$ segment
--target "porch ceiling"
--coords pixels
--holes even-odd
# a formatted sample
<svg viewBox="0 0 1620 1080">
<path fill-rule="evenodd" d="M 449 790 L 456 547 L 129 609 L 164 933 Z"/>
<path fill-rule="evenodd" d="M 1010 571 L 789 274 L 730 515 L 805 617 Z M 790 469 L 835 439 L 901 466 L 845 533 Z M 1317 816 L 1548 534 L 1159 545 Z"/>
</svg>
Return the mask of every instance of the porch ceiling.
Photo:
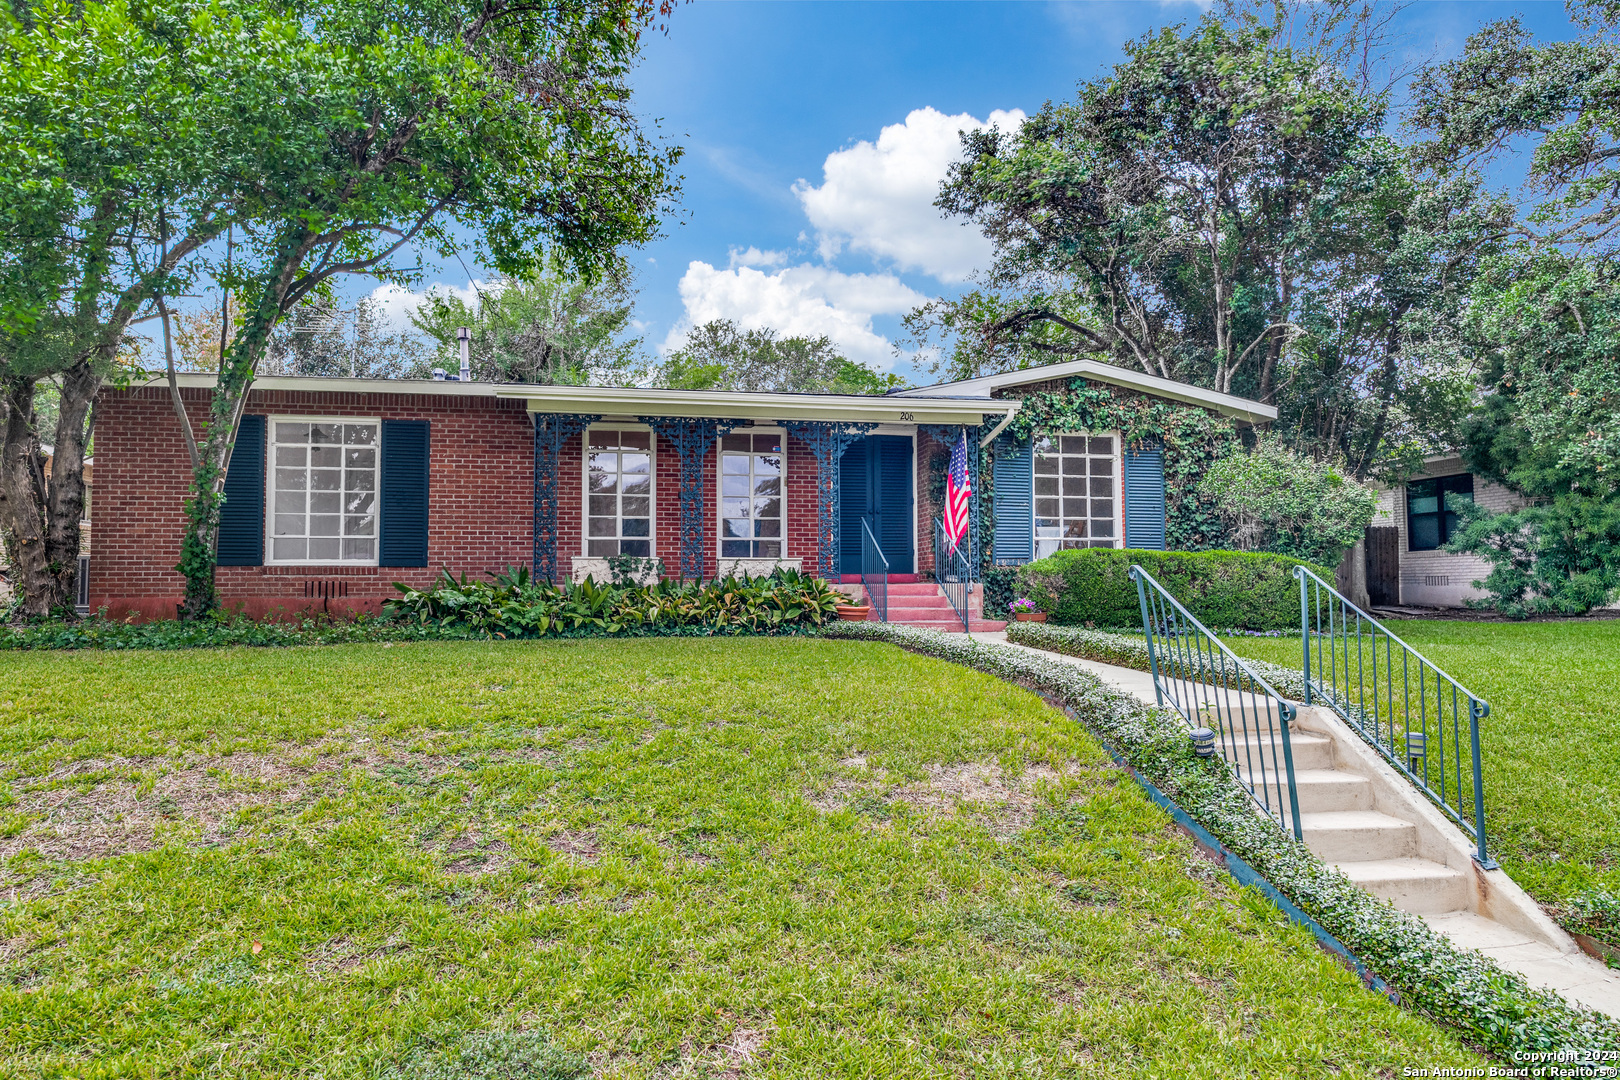
<svg viewBox="0 0 1620 1080">
<path fill-rule="evenodd" d="M 659 389 L 524 385 L 495 385 L 496 397 L 524 399 L 530 412 L 634 416 L 649 415 L 679 417 L 732 418 L 770 422 L 780 420 L 823 420 L 903 424 L 951 424 L 980 425 L 987 413 L 1004 419 L 1019 411 L 1019 400 L 982 397 L 879 396 L 721 392 Z"/>
</svg>

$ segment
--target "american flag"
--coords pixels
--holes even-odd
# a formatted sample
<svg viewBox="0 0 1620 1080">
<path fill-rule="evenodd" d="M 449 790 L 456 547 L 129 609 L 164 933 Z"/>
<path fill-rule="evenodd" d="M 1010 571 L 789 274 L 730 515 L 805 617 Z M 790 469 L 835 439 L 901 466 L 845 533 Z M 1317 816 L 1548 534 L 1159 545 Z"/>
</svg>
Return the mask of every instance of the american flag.
<svg viewBox="0 0 1620 1080">
<path fill-rule="evenodd" d="M 953 553 L 968 534 L 971 485 L 968 470 L 968 450 L 965 430 L 953 449 L 947 481 L 944 514 L 944 532 Z"/>
</svg>

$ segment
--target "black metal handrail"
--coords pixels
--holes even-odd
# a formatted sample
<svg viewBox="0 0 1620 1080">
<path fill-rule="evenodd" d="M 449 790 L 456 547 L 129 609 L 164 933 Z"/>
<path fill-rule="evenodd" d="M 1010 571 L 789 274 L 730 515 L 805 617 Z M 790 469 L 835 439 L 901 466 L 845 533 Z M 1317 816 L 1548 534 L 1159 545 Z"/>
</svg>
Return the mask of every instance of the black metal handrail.
<svg viewBox="0 0 1620 1080">
<path fill-rule="evenodd" d="M 953 551 L 946 537 L 942 517 L 934 520 L 934 559 L 935 577 L 957 616 L 963 623 L 964 631 L 969 629 L 968 599 L 970 588 L 971 564 L 966 551 L 967 543 L 959 544 Z"/>
<path fill-rule="evenodd" d="M 888 602 L 889 563 L 870 528 L 867 518 L 863 516 L 861 520 L 862 535 L 861 582 L 869 601 L 875 609 L 878 621 L 887 622 Z"/>
<path fill-rule="evenodd" d="M 1398 771 L 1423 792 L 1475 841 L 1477 861 L 1487 869 L 1499 865 L 1488 854 L 1481 763 L 1480 721 L 1488 715 L 1490 706 L 1307 568 L 1299 565 L 1293 570 L 1301 588 L 1301 623 L 1306 704 L 1321 699 Z"/>
<path fill-rule="evenodd" d="M 1195 746 L 1203 756 L 1214 756 L 1216 746 L 1260 809 L 1298 839 L 1303 839 L 1289 726 L 1297 711 L 1139 565 L 1132 565 L 1130 575 L 1137 585 L 1154 686 L 1159 705 L 1174 708 L 1189 725 Z"/>
</svg>

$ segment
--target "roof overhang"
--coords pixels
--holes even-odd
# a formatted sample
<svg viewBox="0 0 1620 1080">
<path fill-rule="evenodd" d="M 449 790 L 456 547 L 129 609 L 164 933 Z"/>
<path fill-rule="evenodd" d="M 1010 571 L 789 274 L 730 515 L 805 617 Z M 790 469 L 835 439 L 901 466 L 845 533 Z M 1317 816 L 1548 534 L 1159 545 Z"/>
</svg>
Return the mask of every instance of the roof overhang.
<svg viewBox="0 0 1620 1080">
<path fill-rule="evenodd" d="M 302 376 L 260 376 L 253 381 L 253 390 L 312 393 L 415 394 L 521 400 L 530 413 L 589 414 L 616 417 L 654 416 L 753 420 L 761 423 L 789 420 L 823 420 L 855 423 L 981 425 L 988 414 L 1004 422 L 1021 408 L 1020 400 L 967 394 L 853 395 L 703 391 L 629 387 L 568 386 L 445 380 L 370 379 Z M 207 372 L 176 373 L 179 386 L 206 389 L 217 384 L 217 375 Z M 166 377 L 160 376 L 145 384 L 151 387 L 166 386 Z"/>
<path fill-rule="evenodd" d="M 884 396 L 730 392 L 573 386 L 533 386 L 496 384 L 496 397 L 523 399 L 531 412 L 638 416 L 727 418 L 760 421 L 817 420 L 896 424 L 956 424 L 978 427 L 987 414 L 1002 418 L 1017 412 L 1022 403 L 1014 399 L 994 399 L 987 396 Z"/>
<path fill-rule="evenodd" d="M 947 393 L 989 397 L 996 391 L 1022 385 L 1078 376 L 1138 391 L 1149 395 L 1210 409 L 1248 423 L 1262 423 L 1277 420 L 1278 413 L 1275 407 L 1258 402 L 1090 359 L 1072 361 L 1002 373 L 895 393 L 895 397 Z"/>
</svg>

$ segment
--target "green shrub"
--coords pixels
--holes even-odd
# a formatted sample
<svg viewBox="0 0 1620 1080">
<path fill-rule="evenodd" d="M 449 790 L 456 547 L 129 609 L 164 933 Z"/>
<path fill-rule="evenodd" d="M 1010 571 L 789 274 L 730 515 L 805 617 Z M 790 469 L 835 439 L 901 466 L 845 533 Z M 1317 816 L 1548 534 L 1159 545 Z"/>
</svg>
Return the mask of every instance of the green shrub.
<svg viewBox="0 0 1620 1080">
<path fill-rule="evenodd" d="M 1362 538 L 1376 510 L 1376 495 L 1331 464 L 1301 456 L 1268 437 L 1249 451 L 1236 451 L 1212 463 L 1200 484 L 1199 493 L 1212 501 L 1215 510 L 1229 530 L 1235 545 L 1242 550 L 1268 552 L 1319 563 L 1335 563 Z"/>
<path fill-rule="evenodd" d="M 1207 626 L 1217 629 L 1279 630 L 1299 627 L 1299 586 L 1291 571 L 1300 560 L 1273 554 L 1223 551 L 1201 552 L 1168 552 L 1127 549 L 1081 549 L 1062 551 L 1023 566 L 1018 576 L 1018 591 L 1036 601 L 1056 624 L 1113 627 L 1141 626 L 1142 617 L 1136 586 L 1129 578 L 1130 565 L 1138 563 Z M 1333 569 L 1306 563 L 1319 576 L 1332 582 Z"/>
<path fill-rule="evenodd" d="M 584 583 L 555 585 L 530 579 L 528 568 L 518 566 L 483 583 L 455 578 L 446 570 L 432 590 L 417 590 L 395 583 L 402 595 L 384 603 L 391 616 L 412 623 L 462 627 L 502 637 L 539 637 L 583 630 L 612 634 L 646 628 L 702 628 L 776 632 L 818 626 L 832 619 L 843 597 L 821 579 L 785 568 L 765 577 L 728 577 L 702 584 L 665 579 L 646 587 L 620 582 L 601 586 L 588 578 Z"/>
<path fill-rule="evenodd" d="M 1447 506 L 1459 516 L 1462 526 L 1446 546 L 1448 552 L 1476 554 L 1492 565 L 1486 579 L 1472 583 L 1489 593 L 1486 599 L 1468 599 L 1468 607 L 1494 609 L 1513 619 L 1536 614 L 1581 615 L 1606 604 L 1620 592 L 1620 499 L 1605 499 L 1579 494 L 1560 494 L 1551 503 L 1495 514 L 1466 499 L 1448 498 Z"/>
</svg>

